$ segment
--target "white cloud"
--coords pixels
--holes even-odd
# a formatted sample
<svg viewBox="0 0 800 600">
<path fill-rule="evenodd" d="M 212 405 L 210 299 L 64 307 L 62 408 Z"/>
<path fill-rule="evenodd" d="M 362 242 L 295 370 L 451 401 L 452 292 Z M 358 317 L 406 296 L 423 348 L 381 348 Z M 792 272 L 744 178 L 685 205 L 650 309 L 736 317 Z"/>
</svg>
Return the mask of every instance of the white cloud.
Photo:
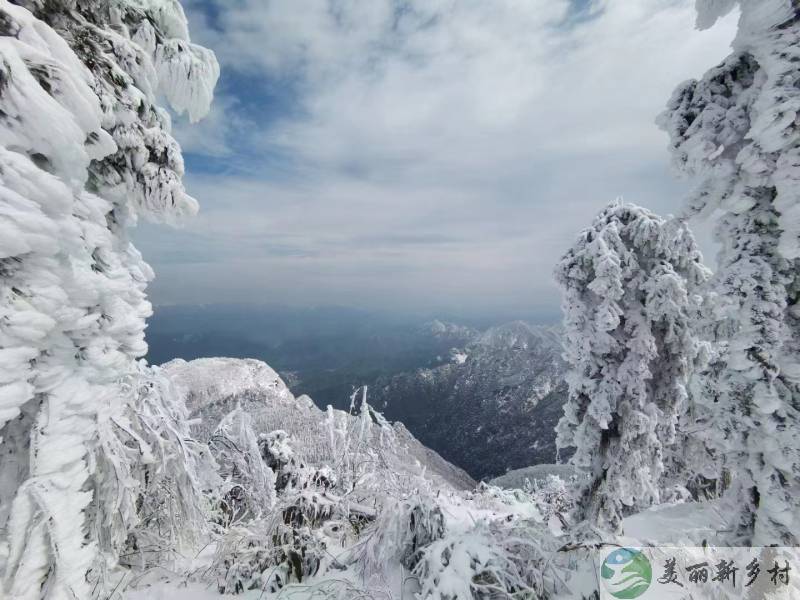
<svg viewBox="0 0 800 600">
<path fill-rule="evenodd" d="M 234 132 L 255 126 L 238 113 L 236 99 L 231 96 L 218 94 L 214 101 L 208 114 L 204 118 L 202 125 L 190 124 L 187 118 L 174 117 L 172 135 L 179 140 L 183 153 L 193 153 L 215 158 L 231 156 L 236 152 L 231 143 L 235 141 Z"/>
<path fill-rule="evenodd" d="M 213 19 L 203 19 L 198 4 L 188 3 L 194 39 L 216 50 L 224 68 L 237 72 L 237 81 L 285 83 L 297 104 L 292 111 L 262 123 L 251 114 L 247 121 L 229 119 L 237 104 L 228 98 L 213 120 L 190 134 L 179 128 L 176 136 L 194 150 L 218 156 L 230 152 L 286 156 L 292 167 L 278 174 L 267 162 L 250 177 L 193 177 L 191 188 L 206 212 L 180 236 L 200 235 L 205 242 L 185 240 L 189 247 L 228 247 L 213 264 L 221 279 L 219 288 L 197 282 L 207 297 L 219 295 L 224 280 L 224 297 L 301 290 L 315 303 L 363 298 L 402 305 L 470 301 L 477 307 L 558 305 L 549 276 L 553 263 L 595 212 L 617 195 L 665 213 L 679 209 L 681 188 L 667 175 L 666 139 L 652 122 L 681 80 L 701 74 L 725 55 L 736 24 L 732 14 L 708 31 L 696 32 L 691 0 L 608 0 L 593 3 L 594 17 L 573 21 L 567 0 L 417 0 L 400 3 L 384 0 L 236 0 L 214 0 L 220 9 Z M 155 294 L 171 301 L 196 297 L 185 281 L 195 276 L 188 268 L 179 287 L 158 283 Z M 147 252 L 156 239 L 151 229 L 143 237 L 145 255 L 158 264 L 160 258 Z M 238 246 L 237 237 L 263 242 Z"/>
</svg>

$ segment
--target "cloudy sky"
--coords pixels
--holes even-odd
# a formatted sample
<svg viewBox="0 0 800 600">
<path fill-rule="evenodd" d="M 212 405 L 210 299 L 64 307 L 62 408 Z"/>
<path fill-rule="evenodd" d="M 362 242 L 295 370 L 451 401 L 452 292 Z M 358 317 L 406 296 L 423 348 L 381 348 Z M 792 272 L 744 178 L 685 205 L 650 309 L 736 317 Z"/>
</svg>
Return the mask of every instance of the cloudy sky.
<svg viewBox="0 0 800 600">
<path fill-rule="evenodd" d="M 734 33 L 736 14 L 704 32 L 694 31 L 693 0 L 183 0 L 194 41 L 214 49 L 223 69 L 212 114 L 196 126 L 176 119 L 175 132 L 187 159 L 187 188 L 201 203 L 201 214 L 179 230 L 142 224 L 134 239 L 158 275 L 150 291 L 155 304 L 233 302 L 288 303 L 429 311 L 552 313 L 558 309 L 558 293 L 550 278 L 554 263 L 597 211 L 618 196 L 664 214 L 677 211 L 686 188 L 670 174 L 665 136 L 653 123 L 677 83 L 699 75 L 726 55 Z"/>
</svg>

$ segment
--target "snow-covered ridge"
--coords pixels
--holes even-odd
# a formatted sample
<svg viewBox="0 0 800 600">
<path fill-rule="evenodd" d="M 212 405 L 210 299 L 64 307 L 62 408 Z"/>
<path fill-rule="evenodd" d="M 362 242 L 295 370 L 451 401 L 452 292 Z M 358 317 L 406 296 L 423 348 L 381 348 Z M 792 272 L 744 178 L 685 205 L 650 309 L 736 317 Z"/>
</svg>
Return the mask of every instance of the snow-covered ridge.
<svg viewBox="0 0 800 600">
<path fill-rule="evenodd" d="M 190 411 L 196 412 L 221 399 L 233 396 L 242 397 L 246 394 L 262 394 L 271 402 L 295 402 L 295 398 L 278 374 L 264 362 L 253 359 L 215 358 L 197 358 L 189 362 L 182 359 L 176 359 L 165 364 L 161 368 L 168 376 L 179 395 L 184 398 Z"/>
<path fill-rule="evenodd" d="M 354 417 L 343 411 L 330 409 L 326 412 L 319 409 L 308 396 L 295 397 L 275 371 L 264 362 L 252 359 L 205 358 L 191 361 L 177 359 L 163 365 L 161 369 L 186 403 L 192 418 L 201 420 L 196 429 L 201 439 L 210 435 L 224 416 L 238 406 L 248 412 L 252 418 L 257 433 L 267 433 L 278 430 L 286 431 L 292 438 L 292 446 L 300 457 L 313 464 L 328 464 L 331 460 L 332 454 L 326 422 L 331 417 L 339 422 L 344 422 Z M 436 486 L 452 489 L 471 489 L 476 483 L 464 471 L 446 461 L 434 451 L 422 445 L 400 422 L 392 424 L 398 444 L 391 459 L 391 468 L 413 475 L 422 475 Z"/>
<path fill-rule="evenodd" d="M 422 330 L 438 338 L 450 338 L 467 340 L 472 338 L 477 334 L 476 330 L 467 326 L 445 321 L 435 319 L 426 323 L 422 326 Z"/>
<path fill-rule="evenodd" d="M 552 347 L 561 345 L 561 336 L 559 327 L 547 326 L 535 326 L 523 321 L 513 321 L 489 329 L 479 336 L 474 343 L 486 346 L 516 348 L 534 348 L 542 346 Z"/>
</svg>

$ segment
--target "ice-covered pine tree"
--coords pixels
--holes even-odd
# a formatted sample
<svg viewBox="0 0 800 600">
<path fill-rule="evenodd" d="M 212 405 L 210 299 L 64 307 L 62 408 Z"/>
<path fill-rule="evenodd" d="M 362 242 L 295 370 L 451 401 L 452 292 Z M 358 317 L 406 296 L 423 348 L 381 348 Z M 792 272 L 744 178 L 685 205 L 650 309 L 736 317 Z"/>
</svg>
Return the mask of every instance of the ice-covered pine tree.
<svg viewBox="0 0 800 600">
<path fill-rule="evenodd" d="M 142 375 L 135 359 L 145 354 L 144 321 L 151 311 L 143 290 L 153 274 L 129 241 L 125 230 L 141 215 L 167 221 L 195 212 L 196 204 L 183 190 L 181 150 L 169 134 L 170 116 L 154 102 L 162 94 L 178 112 L 185 111 L 195 120 L 207 110 L 219 69 L 212 53 L 190 43 L 181 6 L 174 0 L 0 0 L 0 356 L 0 596 L 19 599 L 85 599 L 93 595 L 86 574 L 117 558 L 113 554 L 135 521 L 137 473 L 121 460 L 134 453 L 140 465 L 163 456 L 173 477 L 158 479 L 166 484 L 179 478 L 177 453 L 147 448 L 146 436 L 165 447 L 181 444 L 181 421 L 154 423 L 148 417 L 129 419 L 131 405 L 142 400 L 120 381 L 138 381 Z M 160 413 L 172 417 L 181 413 L 167 408 Z"/>
<path fill-rule="evenodd" d="M 737 543 L 796 545 L 800 542 L 800 441 L 798 434 L 800 399 L 800 211 L 800 5 L 794 0 L 698 0 L 698 27 L 705 28 L 738 5 L 740 9 L 739 26 L 730 56 L 699 79 L 680 84 L 658 122 L 670 134 L 674 165 L 680 171 L 699 182 L 688 203 L 688 212 L 712 215 L 717 219 L 716 238 L 722 244 L 712 287 L 719 301 L 710 326 L 718 335 L 717 358 L 704 375 L 705 401 L 713 413 L 717 446 L 733 479 L 728 495 L 735 518 Z"/>
<path fill-rule="evenodd" d="M 578 506 L 579 516 L 611 531 L 618 530 L 623 515 L 659 501 L 664 469 L 664 449 L 675 442 L 677 420 L 687 406 L 686 384 L 700 345 L 690 329 L 700 301 L 697 291 L 709 275 L 691 233 L 683 222 L 665 219 L 634 205 L 614 202 L 601 212 L 562 259 L 554 273 L 563 293 L 562 305 L 565 315 L 565 357 L 570 366 L 568 375 L 569 399 L 557 428 L 557 443 L 560 448 L 575 447 L 572 463 L 590 472 Z"/>
</svg>

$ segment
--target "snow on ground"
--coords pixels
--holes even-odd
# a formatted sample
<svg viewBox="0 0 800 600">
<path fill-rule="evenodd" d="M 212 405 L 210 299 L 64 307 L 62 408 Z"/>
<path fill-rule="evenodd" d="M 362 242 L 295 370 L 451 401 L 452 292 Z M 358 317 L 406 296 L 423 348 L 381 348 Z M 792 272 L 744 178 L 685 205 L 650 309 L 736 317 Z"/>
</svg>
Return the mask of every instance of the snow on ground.
<svg viewBox="0 0 800 600">
<path fill-rule="evenodd" d="M 705 539 L 712 546 L 719 533 L 727 527 L 718 502 L 688 503 L 659 505 L 631 516 L 623 520 L 623 528 L 625 539 L 636 540 L 636 545 L 700 545 Z"/>
<path fill-rule="evenodd" d="M 572 465 L 548 464 L 541 464 L 512 470 L 498 477 L 491 479 L 489 483 L 502 488 L 511 489 L 524 489 L 527 480 L 532 484 L 543 481 L 550 475 L 555 475 L 566 481 L 577 474 L 576 470 Z"/>
<path fill-rule="evenodd" d="M 409 579 L 409 573 L 403 570 L 399 563 L 386 569 L 385 578 L 379 581 L 362 582 L 352 566 L 345 571 L 335 571 L 313 577 L 301 584 L 292 584 L 275 593 L 258 590 L 249 590 L 237 595 L 219 594 L 214 583 L 194 581 L 209 569 L 214 553 L 213 544 L 203 549 L 200 555 L 180 566 L 176 571 L 194 573 L 193 581 L 188 581 L 186 577 L 168 572 L 152 572 L 136 583 L 136 589 L 129 589 L 121 596 L 125 600 L 218 600 L 226 598 L 236 598 L 240 600 L 274 600 L 280 599 L 303 600 L 312 600 L 320 598 L 339 598 L 346 600 L 363 596 L 356 596 L 356 590 L 370 589 L 371 595 L 362 597 L 380 600 L 394 598 L 414 598 L 415 587 L 411 581 L 406 581 L 402 595 L 399 590 L 404 581 Z M 437 497 L 438 505 L 443 509 L 448 537 L 453 538 L 463 537 L 468 539 L 478 523 L 530 519 L 541 522 L 542 515 L 535 505 L 527 501 L 524 496 L 508 492 L 493 491 L 489 488 L 482 488 L 474 492 L 452 491 L 440 493 Z M 352 546 L 338 549 L 332 545 L 331 550 L 336 557 L 346 555 Z M 333 589 L 340 595 L 330 595 Z M 387 595 L 393 589 L 395 596 Z M 480 537 L 476 535 L 475 540 L 480 541 Z"/>
<path fill-rule="evenodd" d="M 452 360 L 457 364 L 461 364 L 465 363 L 468 357 L 468 354 L 464 352 L 456 352 L 452 354 Z"/>
<path fill-rule="evenodd" d="M 220 600 L 226 598 L 237 598 L 241 600 L 247 600 L 251 598 L 258 598 L 259 591 L 252 591 L 245 594 L 235 595 L 221 595 L 214 589 L 206 584 L 193 583 L 183 584 L 171 582 L 161 582 L 145 588 L 129 591 L 124 596 L 125 600 Z"/>
<path fill-rule="evenodd" d="M 414 598 L 415 589 L 408 581 L 408 573 L 398 564 L 387 567 L 384 577 L 379 581 L 362 582 L 352 566 L 344 571 L 332 571 L 312 577 L 301 584 L 292 584 L 275 593 L 251 590 L 235 596 L 219 594 L 213 582 L 186 581 L 186 577 L 152 573 L 150 583 L 139 582 L 137 589 L 129 589 L 122 596 L 123 600 L 211 600 L 236 597 L 240 600 L 314 600 L 320 598 L 336 598 L 347 599 L 360 597 L 380 599 L 401 598 Z M 623 523 L 626 536 L 605 540 L 610 544 L 636 547 L 653 545 L 671 546 L 675 545 L 698 546 L 706 539 L 712 544 L 716 532 L 727 526 L 716 502 L 661 505 L 626 518 Z M 448 539 L 462 539 L 474 545 L 473 551 L 481 551 L 480 523 L 518 520 L 541 521 L 544 517 L 536 506 L 523 493 L 482 487 L 473 492 L 453 491 L 438 494 L 437 502 L 444 512 Z M 571 553 L 572 569 L 567 583 L 568 589 L 556 597 L 565 599 L 591 595 L 596 588 L 595 550 L 578 550 Z M 183 572 L 193 572 L 196 580 L 206 570 L 213 554 L 213 547 L 207 547 Z M 345 555 L 349 548 L 331 548 L 337 556 Z M 361 595 L 366 588 L 370 594 Z M 406 583 L 401 594 L 404 579 Z"/>
</svg>

